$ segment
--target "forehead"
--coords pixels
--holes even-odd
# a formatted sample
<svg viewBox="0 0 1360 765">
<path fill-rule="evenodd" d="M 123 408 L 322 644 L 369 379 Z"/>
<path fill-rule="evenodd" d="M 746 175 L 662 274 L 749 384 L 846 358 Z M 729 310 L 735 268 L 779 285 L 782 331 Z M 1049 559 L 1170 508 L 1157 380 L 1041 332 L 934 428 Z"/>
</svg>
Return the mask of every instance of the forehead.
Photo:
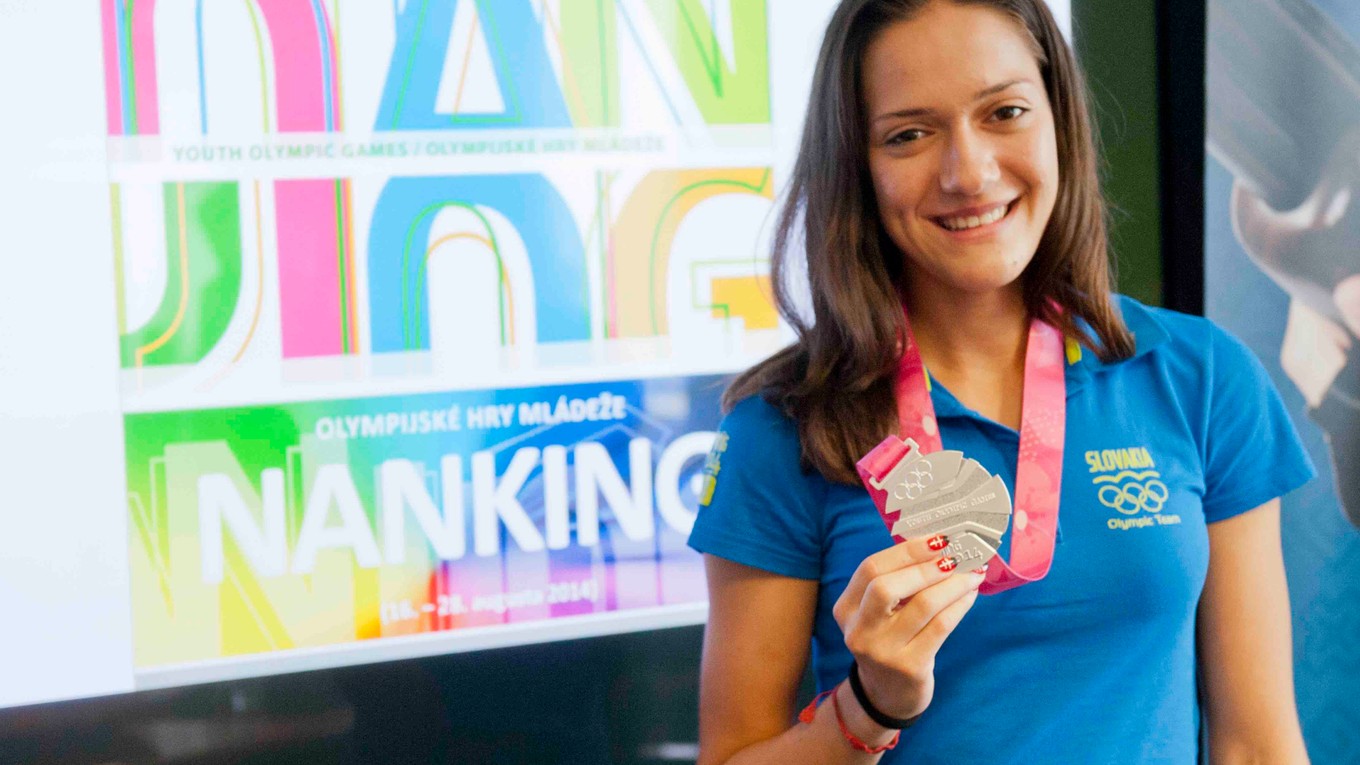
<svg viewBox="0 0 1360 765">
<path fill-rule="evenodd" d="M 867 47 L 862 64 L 864 96 L 871 111 L 877 108 L 896 109 L 911 106 L 929 106 L 927 102 L 967 100 L 978 91 L 1001 82 L 1024 78 L 1041 84 L 1035 41 L 1017 19 L 998 9 L 980 5 L 961 5 L 950 2 L 932 2 L 910 19 L 891 24 L 879 32 Z"/>
</svg>

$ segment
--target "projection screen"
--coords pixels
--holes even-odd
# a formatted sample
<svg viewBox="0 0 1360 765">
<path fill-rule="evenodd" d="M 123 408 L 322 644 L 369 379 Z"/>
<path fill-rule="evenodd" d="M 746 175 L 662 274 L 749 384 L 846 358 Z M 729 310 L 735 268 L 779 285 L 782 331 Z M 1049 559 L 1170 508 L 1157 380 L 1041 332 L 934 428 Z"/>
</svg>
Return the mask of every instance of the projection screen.
<svg viewBox="0 0 1360 765">
<path fill-rule="evenodd" d="M 0 4 L 1 95 L 9 118 L 0 123 L 0 486 L 1 706 L 702 622 L 706 605 L 701 560 L 684 542 L 716 464 L 709 461 L 722 381 L 790 341 L 771 303 L 768 255 L 772 213 L 793 160 L 816 49 L 833 0 L 393 0 L 104 0 L 74 4 L 13 0 Z"/>
</svg>

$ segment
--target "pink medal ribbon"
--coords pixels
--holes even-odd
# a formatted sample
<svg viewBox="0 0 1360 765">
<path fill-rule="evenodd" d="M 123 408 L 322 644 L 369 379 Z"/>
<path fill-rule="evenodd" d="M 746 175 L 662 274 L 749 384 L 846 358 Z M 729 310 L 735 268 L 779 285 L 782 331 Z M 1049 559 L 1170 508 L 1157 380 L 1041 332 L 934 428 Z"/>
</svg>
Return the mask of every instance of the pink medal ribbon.
<svg viewBox="0 0 1360 765">
<path fill-rule="evenodd" d="M 1065 384 L 1065 339 L 1059 330 L 1037 318 L 1031 321 L 1026 352 L 1014 509 L 1010 534 L 1010 561 L 994 556 L 980 590 L 984 594 L 992 594 L 1044 578 L 1051 567 L 1056 538 L 1065 434 L 1066 389 Z M 906 348 L 901 358 L 896 386 L 900 436 L 913 439 L 925 455 L 944 449 L 929 390 L 929 377 L 908 323 Z M 857 470 L 889 530 L 897 523 L 899 512 L 887 510 L 887 490 L 876 488 L 910 449 L 898 436 L 889 436 L 857 463 Z M 905 541 L 894 534 L 894 542 Z"/>
</svg>

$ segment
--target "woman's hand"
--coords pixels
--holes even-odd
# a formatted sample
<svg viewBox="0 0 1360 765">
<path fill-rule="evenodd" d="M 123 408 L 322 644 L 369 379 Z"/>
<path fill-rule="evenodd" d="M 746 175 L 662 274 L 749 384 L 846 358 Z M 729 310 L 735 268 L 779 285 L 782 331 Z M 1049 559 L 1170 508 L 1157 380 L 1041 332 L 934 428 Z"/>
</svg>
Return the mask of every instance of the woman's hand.
<svg viewBox="0 0 1360 765">
<path fill-rule="evenodd" d="M 859 566 L 832 611 L 845 636 L 846 646 L 856 658 L 866 695 L 874 707 L 891 717 L 910 718 L 924 711 L 933 697 L 935 657 L 939 649 L 975 602 L 984 574 L 979 572 L 954 572 L 951 562 L 939 552 L 947 546 L 947 540 L 940 536 L 910 539 L 866 558 Z"/>
</svg>

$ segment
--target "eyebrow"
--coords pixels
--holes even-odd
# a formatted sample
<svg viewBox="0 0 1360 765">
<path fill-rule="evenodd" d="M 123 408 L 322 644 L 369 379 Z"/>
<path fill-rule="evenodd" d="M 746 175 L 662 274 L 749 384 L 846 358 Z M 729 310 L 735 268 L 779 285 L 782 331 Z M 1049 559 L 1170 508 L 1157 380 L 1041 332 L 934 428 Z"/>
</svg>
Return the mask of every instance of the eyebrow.
<svg viewBox="0 0 1360 765">
<path fill-rule="evenodd" d="M 1018 84 L 1033 84 L 1029 78 L 1016 78 L 985 88 L 974 95 L 973 101 L 978 101 L 1006 90 Z M 874 123 L 885 119 L 906 118 L 912 118 L 931 114 L 934 110 L 927 108 L 911 108 L 886 113 L 874 118 Z"/>
</svg>

